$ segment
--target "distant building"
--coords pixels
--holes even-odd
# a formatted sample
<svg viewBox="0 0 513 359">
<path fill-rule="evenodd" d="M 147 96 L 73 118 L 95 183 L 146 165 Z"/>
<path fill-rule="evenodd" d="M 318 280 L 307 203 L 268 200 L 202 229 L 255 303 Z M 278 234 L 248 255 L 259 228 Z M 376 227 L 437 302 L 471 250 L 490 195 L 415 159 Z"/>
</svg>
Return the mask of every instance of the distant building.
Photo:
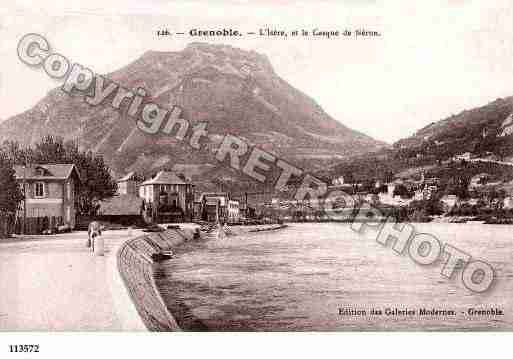
<svg viewBox="0 0 513 359">
<path fill-rule="evenodd" d="M 136 195 L 132 194 L 119 194 L 111 198 L 100 202 L 100 209 L 98 214 L 101 219 L 108 222 L 130 226 L 142 224 L 142 205 L 143 199 Z"/>
<path fill-rule="evenodd" d="M 345 176 L 340 176 L 332 180 L 332 185 L 337 186 L 343 185 L 345 184 L 344 177 Z"/>
<path fill-rule="evenodd" d="M 248 219 L 252 219 L 256 217 L 256 210 L 255 208 L 250 206 L 244 201 L 243 201 L 241 202 L 240 203 L 240 208 L 239 206 L 240 214 L 241 218 Z"/>
<path fill-rule="evenodd" d="M 388 194 L 390 193 L 378 193 L 379 201 L 382 204 L 393 206 L 405 206 L 410 204 L 413 200 L 413 197 L 412 199 L 408 199 L 402 198 L 399 196 L 392 196 Z"/>
<path fill-rule="evenodd" d="M 229 195 L 225 192 L 206 192 L 201 194 L 200 200 L 201 206 L 201 219 L 207 221 L 213 222 L 219 220 L 223 222 L 227 221 L 228 215 L 228 211 L 227 207 L 229 200 Z"/>
<path fill-rule="evenodd" d="M 467 161 L 471 159 L 472 158 L 472 154 L 469 152 L 464 152 L 466 153 L 456 155 L 452 158 L 455 160 L 463 160 Z"/>
<path fill-rule="evenodd" d="M 194 185 L 182 175 L 177 174 L 169 171 L 160 171 L 152 178 L 143 182 L 139 186 L 139 197 L 143 199 L 146 211 L 151 211 L 153 218 L 166 217 L 158 219 L 158 221 L 171 221 L 182 220 L 188 219 L 192 218 L 194 197 Z"/>
<path fill-rule="evenodd" d="M 423 199 L 426 200 L 430 200 L 433 196 L 438 190 L 438 186 L 436 185 L 425 185 L 424 189 L 423 190 Z"/>
<path fill-rule="evenodd" d="M 496 161 L 498 161 L 500 160 L 499 156 L 498 156 L 492 152 L 488 151 L 483 154 L 481 154 L 480 158 L 476 160 Z"/>
<path fill-rule="evenodd" d="M 512 197 L 511 195 L 504 198 L 503 208 L 506 209 L 513 209 L 513 195 Z"/>
<path fill-rule="evenodd" d="M 479 187 L 485 185 L 489 181 L 491 177 L 490 174 L 486 173 L 480 173 L 482 174 L 475 175 L 475 176 L 471 178 L 469 185 L 469 190 L 471 190 L 477 187 Z"/>
<path fill-rule="evenodd" d="M 35 164 L 28 167 L 18 166 L 14 166 L 16 179 L 22 189 L 24 184 L 25 199 L 22 203 L 22 207 L 26 202 L 26 210 L 23 208 L 19 211 L 18 216 L 23 218 L 26 212 L 27 218 L 47 218 L 50 220 L 54 219 L 57 223 L 48 223 L 47 227 L 61 225 L 66 225 L 72 229 L 75 227 L 76 222 L 78 189 L 80 184 L 80 176 L 74 164 Z"/>
<path fill-rule="evenodd" d="M 137 195 L 138 193 L 138 186 L 143 180 L 142 176 L 140 176 L 135 172 L 131 172 L 123 177 L 117 180 L 118 189 L 117 192 L 120 195 L 128 195 L 126 194 Z"/>
<path fill-rule="evenodd" d="M 366 193 L 364 194 L 362 193 L 360 194 L 364 202 L 370 203 L 373 204 L 373 203 L 378 201 L 377 197 L 375 194 L 371 193 Z"/>
<path fill-rule="evenodd" d="M 471 198 L 469 199 L 468 199 L 467 203 L 472 206 L 474 206 L 478 204 L 479 203 L 479 199 L 477 198 Z"/>
<path fill-rule="evenodd" d="M 405 185 L 403 180 L 399 179 L 391 183 L 387 184 L 387 191 L 383 193 L 378 193 L 378 198 L 379 202 L 386 205 L 397 206 L 403 206 L 407 205 L 413 201 L 413 198 L 410 199 L 402 198 L 398 195 L 394 195 L 397 186 L 401 186 Z"/>
<path fill-rule="evenodd" d="M 424 191 L 420 189 L 419 189 L 414 192 L 414 200 L 419 201 L 424 200 L 426 199 L 424 195 Z"/>
<path fill-rule="evenodd" d="M 458 196 L 456 195 L 445 195 L 439 200 L 443 203 L 444 207 L 444 210 L 448 212 L 449 211 L 457 205 L 458 205 L 460 201 Z"/>
<path fill-rule="evenodd" d="M 387 184 L 387 195 L 391 197 L 392 199 L 396 186 L 398 185 L 395 183 L 391 183 Z"/>
<path fill-rule="evenodd" d="M 500 132 L 499 136 L 502 137 L 508 136 L 513 134 L 513 114 L 510 114 L 501 125 L 501 134 Z"/>
<path fill-rule="evenodd" d="M 238 223 L 240 220 L 240 205 L 239 201 L 233 200 L 229 200 L 228 203 L 227 208 L 227 212 L 228 222 L 231 223 Z"/>
<path fill-rule="evenodd" d="M 440 184 L 440 178 L 436 177 L 431 177 L 429 178 L 425 178 L 424 180 L 424 184 L 430 186 L 439 186 Z"/>
<path fill-rule="evenodd" d="M 116 181 L 118 186 L 117 193 L 114 197 L 104 200 L 100 202 L 100 208 L 98 214 L 102 220 L 110 222 L 129 226 L 134 225 L 142 224 L 142 205 L 143 199 L 139 197 L 138 186 L 143 181 L 143 177 L 134 172 L 131 172 Z"/>
</svg>

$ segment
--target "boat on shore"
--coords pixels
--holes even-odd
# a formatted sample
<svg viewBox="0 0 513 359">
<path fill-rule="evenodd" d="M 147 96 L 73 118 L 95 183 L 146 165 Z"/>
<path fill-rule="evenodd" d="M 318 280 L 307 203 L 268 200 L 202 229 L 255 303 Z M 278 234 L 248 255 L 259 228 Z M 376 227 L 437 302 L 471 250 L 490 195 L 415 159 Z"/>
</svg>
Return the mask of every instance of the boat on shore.
<svg viewBox="0 0 513 359">
<path fill-rule="evenodd" d="M 152 260 L 155 262 L 160 262 L 173 258 L 174 254 L 175 253 L 171 250 L 163 250 L 156 253 L 152 254 Z"/>
</svg>

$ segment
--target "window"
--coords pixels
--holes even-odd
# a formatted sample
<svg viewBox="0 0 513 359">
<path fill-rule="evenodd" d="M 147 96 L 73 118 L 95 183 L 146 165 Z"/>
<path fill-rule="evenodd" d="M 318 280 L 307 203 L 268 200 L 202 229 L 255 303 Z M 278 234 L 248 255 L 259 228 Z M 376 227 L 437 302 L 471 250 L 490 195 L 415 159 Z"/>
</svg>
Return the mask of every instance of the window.
<svg viewBox="0 0 513 359">
<path fill-rule="evenodd" d="M 69 181 L 67 184 L 67 199 L 69 200 L 73 199 L 70 197 L 72 196 L 71 191 L 71 184 Z"/>
<path fill-rule="evenodd" d="M 35 194 L 34 192 L 35 197 L 40 198 L 44 197 L 45 195 L 45 184 L 42 182 L 36 182 L 35 185 Z"/>
</svg>

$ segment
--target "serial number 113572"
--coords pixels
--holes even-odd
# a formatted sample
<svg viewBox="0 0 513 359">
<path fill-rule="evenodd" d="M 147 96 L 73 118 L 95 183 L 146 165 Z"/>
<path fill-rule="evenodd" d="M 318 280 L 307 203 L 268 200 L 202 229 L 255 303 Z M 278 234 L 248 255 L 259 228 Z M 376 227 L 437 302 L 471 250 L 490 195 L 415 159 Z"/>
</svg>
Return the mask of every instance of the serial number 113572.
<svg viewBox="0 0 513 359">
<path fill-rule="evenodd" d="M 14 353 L 38 353 L 40 348 L 39 349 L 39 345 L 9 345 L 9 352 Z"/>
</svg>

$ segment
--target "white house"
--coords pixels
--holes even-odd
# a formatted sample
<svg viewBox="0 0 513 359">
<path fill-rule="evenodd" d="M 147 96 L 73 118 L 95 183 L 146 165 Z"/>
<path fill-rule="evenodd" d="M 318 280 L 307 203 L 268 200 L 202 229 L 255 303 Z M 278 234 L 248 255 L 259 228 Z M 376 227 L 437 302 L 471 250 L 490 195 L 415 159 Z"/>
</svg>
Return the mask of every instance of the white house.
<svg viewBox="0 0 513 359">
<path fill-rule="evenodd" d="M 513 196 L 510 195 L 505 198 L 504 199 L 504 209 L 513 209 Z"/>
<path fill-rule="evenodd" d="M 344 177 L 342 176 L 339 177 L 332 180 L 332 185 L 341 185 L 345 184 L 344 179 Z"/>
<path fill-rule="evenodd" d="M 156 206 L 157 210 L 161 207 L 167 207 L 180 208 L 186 217 L 192 213 L 194 200 L 193 191 L 194 185 L 184 177 L 173 172 L 165 171 L 160 171 L 157 175 L 139 185 L 139 196 L 144 199 L 146 203 L 150 203 Z"/>
<path fill-rule="evenodd" d="M 444 195 L 440 200 L 444 205 L 447 208 L 445 209 L 449 211 L 453 208 L 459 203 L 459 197 L 456 195 Z"/>
<path fill-rule="evenodd" d="M 454 158 L 456 160 L 465 160 L 467 161 L 471 159 L 472 158 L 472 154 L 469 152 L 464 152 L 466 153 L 455 155 Z"/>
<path fill-rule="evenodd" d="M 240 220 L 240 206 L 239 201 L 233 200 L 229 200 L 228 203 L 227 208 L 227 212 L 228 222 L 231 223 L 238 223 Z"/>
</svg>

